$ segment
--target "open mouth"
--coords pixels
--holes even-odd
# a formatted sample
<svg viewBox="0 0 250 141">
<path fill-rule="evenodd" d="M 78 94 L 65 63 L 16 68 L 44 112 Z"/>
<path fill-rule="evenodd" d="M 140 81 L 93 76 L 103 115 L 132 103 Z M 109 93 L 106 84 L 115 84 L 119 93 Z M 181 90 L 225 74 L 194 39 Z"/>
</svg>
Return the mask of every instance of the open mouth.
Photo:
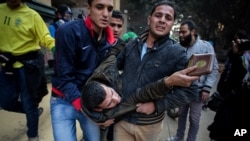
<svg viewBox="0 0 250 141">
<path fill-rule="evenodd" d="M 108 25 L 108 20 L 106 20 L 102 19 L 101 22 L 101 23 L 106 25 L 107 23 Z"/>
<path fill-rule="evenodd" d="M 156 30 L 159 31 L 164 31 L 165 29 L 165 27 L 161 26 L 156 26 Z"/>
</svg>

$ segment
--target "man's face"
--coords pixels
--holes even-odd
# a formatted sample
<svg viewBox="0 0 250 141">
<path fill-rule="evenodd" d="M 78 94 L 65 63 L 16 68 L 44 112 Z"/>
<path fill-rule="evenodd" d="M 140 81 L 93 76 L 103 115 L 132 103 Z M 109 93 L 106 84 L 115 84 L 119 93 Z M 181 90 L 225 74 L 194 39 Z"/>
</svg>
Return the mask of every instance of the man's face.
<svg viewBox="0 0 250 141">
<path fill-rule="evenodd" d="M 148 21 L 148 22 L 150 29 L 150 35 L 151 33 L 153 37 L 157 38 L 165 36 L 169 33 L 174 23 L 174 9 L 171 7 L 167 5 L 161 5 L 157 7 L 151 16 L 149 16 Z"/>
<path fill-rule="evenodd" d="M 103 102 L 99 105 L 98 104 L 99 109 L 108 109 L 112 108 L 116 106 L 120 103 L 121 99 L 120 95 L 112 88 L 102 84 L 102 86 L 104 89 L 106 93 L 106 96 Z"/>
<path fill-rule="evenodd" d="M 68 13 L 65 13 L 63 19 L 66 21 L 71 21 L 72 19 L 72 15 Z"/>
<path fill-rule="evenodd" d="M 180 43 L 183 47 L 187 47 L 190 46 L 192 39 L 192 34 L 190 30 L 189 29 L 187 24 L 183 25 L 180 27 L 179 35 L 179 39 Z"/>
<path fill-rule="evenodd" d="M 104 28 L 108 26 L 109 25 L 109 21 L 113 10 L 113 0 L 93 0 L 92 4 L 89 7 L 89 11 L 90 17 L 92 21 L 94 30 L 97 32 L 102 28 Z"/>
<path fill-rule="evenodd" d="M 123 21 L 121 19 L 117 18 L 115 18 L 111 17 L 110 20 L 110 25 L 112 29 L 113 33 L 115 37 L 115 38 L 119 38 L 120 34 L 121 35 L 123 28 Z"/>
</svg>

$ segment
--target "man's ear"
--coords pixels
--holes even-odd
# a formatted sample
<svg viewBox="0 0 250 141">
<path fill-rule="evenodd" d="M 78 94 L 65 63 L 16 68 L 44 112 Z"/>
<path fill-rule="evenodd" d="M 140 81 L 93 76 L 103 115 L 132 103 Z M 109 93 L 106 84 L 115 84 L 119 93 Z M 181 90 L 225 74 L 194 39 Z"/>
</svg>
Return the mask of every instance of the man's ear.
<svg viewBox="0 0 250 141">
<path fill-rule="evenodd" d="M 196 30 L 194 29 L 192 29 L 191 32 L 192 35 L 195 35 L 196 34 Z"/>
<path fill-rule="evenodd" d="M 151 16 L 148 16 L 147 21 L 147 25 L 150 25 L 150 20 Z"/>
<path fill-rule="evenodd" d="M 99 112 L 103 111 L 103 109 L 99 108 L 95 108 L 92 110 Z"/>
<path fill-rule="evenodd" d="M 91 6 L 88 4 L 87 7 L 87 15 L 89 15 Z"/>
</svg>

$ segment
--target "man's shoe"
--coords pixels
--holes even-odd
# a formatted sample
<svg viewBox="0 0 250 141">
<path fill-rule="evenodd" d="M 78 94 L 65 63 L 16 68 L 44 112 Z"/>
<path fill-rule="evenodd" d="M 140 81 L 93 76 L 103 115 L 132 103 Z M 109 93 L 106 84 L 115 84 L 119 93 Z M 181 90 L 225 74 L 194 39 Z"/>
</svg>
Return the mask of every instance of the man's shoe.
<svg viewBox="0 0 250 141">
<path fill-rule="evenodd" d="M 38 110 L 39 116 L 43 113 L 44 109 L 41 107 L 39 107 Z"/>
<path fill-rule="evenodd" d="M 167 141 L 184 141 L 184 139 L 176 136 L 173 136 L 169 138 L 168 137 Z"/>
<path fill-rule="evenodd" d="M 34 138 L 29 138 L 28 141 L 39 141 L 39 138 L 37 137 L 32 137 Z"/>
</svg>

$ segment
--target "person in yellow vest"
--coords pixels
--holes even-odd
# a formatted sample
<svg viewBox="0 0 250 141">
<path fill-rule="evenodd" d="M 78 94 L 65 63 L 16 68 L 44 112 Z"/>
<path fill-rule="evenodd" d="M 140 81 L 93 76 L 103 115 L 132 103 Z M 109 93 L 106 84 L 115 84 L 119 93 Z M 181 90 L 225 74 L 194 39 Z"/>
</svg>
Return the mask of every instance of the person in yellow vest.
<svg viewBox="0 0 250 141">
<path fill-rule="evenodd" d="M 27 131 L 28 141 L 38 141 L 38 136 L 39 110 L 38 106 L 43 97 L 48 93 L 44 71 L 44 57 L 40 50 L 42 46 L 46 47 L 51 50 L 54 50 L 55 43 L 53 38 L 50 35 L 46 24 L 38 13 L 27 6 L 23 0 L 6 0 L 6 3 L 0 4 L 0 20 L 1 18 L 0 27 L 1 30 L 0 35 L 0 65 L 2 69 L 0 71 L 0 105 L 4 110 L 26 114 L 27 124 L 28 129 Z"/>
</svg>

